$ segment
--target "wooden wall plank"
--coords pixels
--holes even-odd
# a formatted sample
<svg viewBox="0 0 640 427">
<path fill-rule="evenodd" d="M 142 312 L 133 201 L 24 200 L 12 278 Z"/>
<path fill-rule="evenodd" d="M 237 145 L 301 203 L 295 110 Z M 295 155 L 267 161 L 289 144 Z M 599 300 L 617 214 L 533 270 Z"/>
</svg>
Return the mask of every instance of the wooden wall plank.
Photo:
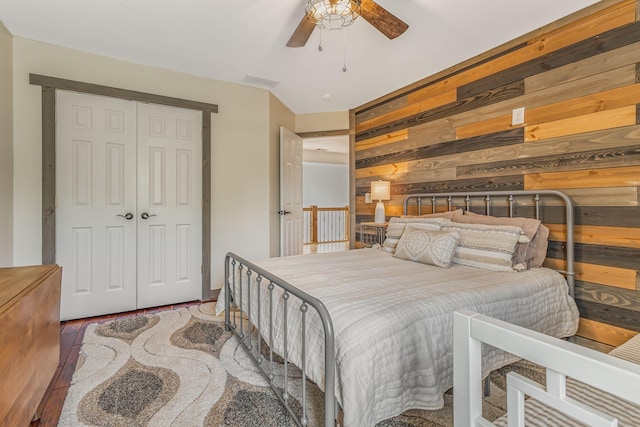
<svg viewBox="0 0 640 427">
<path fill-rule="evenodd" d="M 413 135 L 409 131 L 409 137 L 404 140 L 381 145 L 357 152 L 355 158 L 357 160 L 403 151 L 409 150 L 455 140 L 455 130 L 447 127 L 443 129 L 436 128 L 430 133 L 423 132 L 417 136 Z"/>
<path fill-rule="evenodd" d="M 640 293 L 618 288 L 585 282 L 576 282 L 576 298 L 586 301 L 609 305 L 637 312 L 640 312 Z"/>
<path fill-rule="evenodd" d="M 355 178 L 373 177 L 394 175 L 408 172 L 408 162 L 398 162 L 400 163 L 387 164 L 373 167 L 356 169 Z"/>
<path fill-rule="evenodd" d="M 501 190 L 504 191 L 523 189 L 523 179 L 522 175 L 515 175 L 484 179 L 475 179 L 448 181 L 428 182 L 421 183 L 401 184 L 394 185 L 392 191 L 397 194 L 408 195 L 406 194 L 440 192 L 457 192 Z"/>
<path fill-rule="evenodd" d="M 591 188 L 606 187 L 627 186 L 640 187 L 640 167 L 636 166 L 629 167 L 594 169 L 565 172 L 555 172 L 531 174 L 525 176 L 525 189 L 534 190 L 560 188 Z"/>
<path fill-rule="evenodd" d="M 574 225 L 603 226 L 609 226 L 621 228 L 640 228 L 640 206 L 624 206 L 620 207 L 610 206 L 582 206 L 574 204 Z M 539 206 L 540 220 L 545 224 L 564 224 L 566 213 L 564 206 L 559 199 L 544 197 Z M 513 216 L 535 217 L 536 213 L 535 199 L 532 195 L 530 198 L 517 197 L 513 206 Z M 509 216 L 508 200 L 505 196 L 503 199 L 491 198 L 491 205 L 492 215 L 499 216 Z M 476 199 L 472 200 L 470 211 L 475 213 L 485 214 L 486 202 Z M 451 198 L 455 204 L 465 204 L 464 198 Z M 599 249 L 604 248 L 600 245 Z M 632 251 L 627 253 L 636 253 Z"/>
<path fill-rule="evenodd" d="M 634 105 L 640 102 L 640 84 L 635 84 L 612 89 L 601 92 L 568 100 L 529 110 L 526 114 L 526 119 L 527 125 L 539 124 L 551 121 L 599 112 Z M 629 66 L 629 72 L 632 66 Z"/>
<path fill-rule="evenodd" d="M 525 126 L 525 142 L 530 142 L 573 134 L 590 132 L 605 129 L 610 129 L 618 127 L 636 125 L 636 105 L 624 107 L 583 115 L 576 117 L 567 118 L 529 126 Z"/>
<path fill-rule="evenodd" d="M 632 44 L 578 61 L 544 72 L 525 78 L 525 93 L 529 94 L 537 91 L 551 88 L 557 85 L 563 84 L 589 76 L 597 75 L 607 71 L 635 64 L 640 62 L 640 43 L 632 43 Z"/>
<path fill-rule="evenodd" d="M 371 108 L 357 112 L 357 122 L 367 120 L 387 113 L 404 107 L 408 105 L 408 98 L 405 93 L 403 95 L 393 98 L 385 102 Z"/>
<path fill-rule="evenodd" d="M 583 225 L 575 226 L 574 239 L 576 243 L 606 246 L 616 246 L 628 248 L 640 248 L 640 229 L 635 228 L 623 227 L 593 226 Z M 566 231 L 562 225 L 554 224 L 546 224 L 550 231 L 549 240 L 566 242 Z"/>
<path fill-rule="evenodd" d="M 542 156 L 531 159 L 528 158 L 508 161 L 492 162 L 479 165 L 457 167 L 457 177 L 470 177 L 497 176 L 503 174 L 526 173 L 540 173 L 552 169 L 559 172 L 564 171 L 582 170 L 586 168 L 601 168 L 640 165 L 640 145 L 621 147 L 589 151 L 583 151 L 559 155 Z"/>
<path fill-rule="evenodd" d="M 409 127 L 409 139 L 419 138 L 436 133 L 443 131 L 451 130 L 455 130 L 451 123 L 450 118 L 447 117 L 435 120 Z M 453 138 L 449 139 L 452 140 Z"/>
<path fill-rule="evenodd" d="M 635 17 L 631 18 L 630 15 L 626 18 L 628 25 L 619 26 L 619 22 L 610 26 L 611 30 L 583 39 L 581 34 L 574 34 L 582 40 L 550 52 L 543 46 L 530 45 L 529 49 L 541 54 L 533 56 L 530 53 L 527 61 L 514 62 L 512 66 L 462 86 L 458 87 L 458 98 L 469 97 L 515 81 L 520 78 L 525 78 L 587 58 L 640 41 L 639 25 L 635 23 Z M 520 55 L 526 54 L 524 48 Z M 602 30 L 607 24 L 603 23 Z M 508 60 L 507 54 L 504 61 Z"/>
<path fill-rule="evenodd" d="M 585 57 L 592 56 L 606 50 L 611 50 L 621 46 L 610 40 L 600 42 L 601 34 L 635 22 L 634 6 L 630 4 L 613 6 L 594 16 L 567 25 L 543 35 L 529 42 L 527 46 L 503 55 L 494 60 L 448 78 L 449 88 L 458 88 L 458 98 L 462 98 L 483 92 L 489 87 L 494 88 L 502 85 L 496 82 L 512 82 L 516 80 L 503 78 L 506 71 L 513 76 L 527 77 L 549 69 L 558 67 L 583 58 L 564 58 L 570 56 L 562 49 L 569 50 L 569 46 L 580 43 L 579 46 L 572 48 L 579 53 L 572 53 L 574 57 L 581 54 Z M 619 39 L 629 35 L 633 36 L 633 31 L 619 31 L 608 37 L 620 43 Z M 598 43 L 594 43 L 593 37 L 599 37 Z M 544 56 L 544 61 L 537 59 Z"/>
<path fill-rule="evenodd" d="M 490 62 L 503 55 L 520 49 L 528 45 L 530 40 L 537 38 L 582 20 L 587 20 L 613 7 L 620 7 L 628 1 L 632 2 L 637 0 L 602 0 L 594 4 L 532 31 L 512 40 L 502 44 L 488 51 L 475 56 L 449 68 L 422 79 L 362 105 L 352 110 L 355 120 L 355 114 L 369 110 L 410 93 L 450 78 L 485 63 Z"/>
<path fill-rule="evenodd" d="M 413 183 L 435 181 L 452 180 L 456 180 L 456 172 L 455 168 L 443 168 L 439 169 L 402 173 L 398 173 L 391 175 L 381 175 L 369 176 L 362 178 L 356 178 L 356 187 L 364 187 L 369 186 L 372 180 L 377 179 L 387 180 L 392 182 L 409 183 Z"/>
<path fill-rule="evenodd" d="M 576 225 L 605 226 L 640 228 L 640 207 L 636 206 L 624 206 L 620 207 L 612 206 L 583 206 L 574 204 L 574 221 Z M 552 206 L 542 206 L 541 213 L 545 222 L 554 223 L 563 223 L 565 214 L 564 210 L 558 207 Z"/>
<path fill-rule="evenodd" d="M 578 280 L 605 285 L 632 290 L 638 289 L 637 282 L 638 278 L 638 274 L 637 270 L 606 266 L 575 262 L 576 279 Z M 546 258 L 544 262 L 544 266 L 553 269 L 566 271 L 566 260 L 562 259 Z"/>
<path fill-rule="evenodd" d="M 358 142 L 355 146 L 355 150 L 356 152 L 368 149 L 382 145 L 384 145 L 399 141 L 406 140 L 409 134 L 408 129 L 403 129 L 398 131 L 376 137 Z"/>
<path fill-rule="evenodd" d="M 459 138 L 466 138 L 497 132 L 516 127 L 520 128 L 525 126 L 524 124 L 514 125 L 511 124 L 512 120 L 511 114 L 506 114 L 494 118 L 476 122 L 466 125 L 460 126 L 456 128 L 456 136 Z M 527 111 L 525 111 L 525 116 L 527 116 Z"/>
<path fill-rule="evenodd" d="M 579 323 L 579 327 L 576 335 L 596 341 L 604 343 L 616 347 L 624 343 L 637 334 L 637 332 L 623 328 L 616 327 L 609 324 L 592 320 L 581 318 Z"/>
<path fill-rule="evenodd" d="M 544 34 L 539 35 L 531 39 L 530 44 L 548 39 L 554 36 L 556 45 L 566 46 L 580 39 L 574 34 L 570 34 L 576 31 L 583 32 L 582 36 L 590 37 L 613 28 L 634 22 L 636 21 L 634 12 L 636 0 L 625 0 L 616 2 L 605 8 L 588 15 L 575 19 L 570 23 Z M 570 41 L 562 42 L 568 36 Z M 612 23 L 613 20 L 618 20 L 617 24 Z"/>
<path fill-rule="evenodd" d="M 640 218 L 636 215 L 640 208 L 636 207 L 590 206 L 580 206 L 574 204 L 574 225 L 603 226 L 609 226 L 621 228 L 637 228 Z M 513 216 L 535 217 L 537 208 L 540 214 L 540 219 L 545 225 L 564 224 L 566 211 L 564 204 L 560 203 L 560 199 L 544 197 L 536 209 L 535 198 L 531 195 L 530 198 L 517 197 L 513 207 Z M 509 216 L 508 198 L 501 199 L 491 198 L 491 215 L 498 216 Z M 476 199 L 472 200 L 469 210 L 474 213 L 486 214 L 486 202 Z M 465 205 L 465 198 L 451 198 L 455 204 Z"/>
<path fill-rule="evenodd" d="M 450 92 L 456 93 L 456 87 L 447 79 L 445 79 L 440 81 L 423 88 L 415 91 L 408 94 L 407 101 L 410 104 L 420 102 L 427 99 L 438 96 L 445 93 Z"/>
<path fill-rule="evenodd" d="M 427 158 L 455 154 L 460 154 L 465 152 L 481 150 L 485 148 L 497 147 L 522 143 L 524 138 L 524 129 L 513 129 L 507 131 L 460 140 L 455 141 L 455 144 L 450 142 L 446 142 L 409 150 L 356 160 L 356 168 L 366 168 L 386 163 L 406 161 L 418 158 Z"/>
<path fill-rule="evenodd" d="M 458 101 L 436 108 L 399 120 L 356 134 L 356 141 L 373 137 L 392 132 L 400 129 L 425 123 L 475 109 L 483 106 L 520 96 L 524 93 L 524 85 L 523 81 L 518 81 L 474 96 L 458 100 Z"/>
<path fill-rule="evenodd" d="M 576 205 L 595 206 L 610 206 L 614 207 L 623 206 L 639 206 L 639 202 L 638 187 L 603 187 L 601 188 L 573 189 L 559 189 L 567 194 Z"/>
<path fill-rule="evenodd" d="M 426 99 L 419 102 L 410 104 L 400 109 L 395 110 L 386 114 L 364 121 L 358 123 L 356 127 L 356 132 L 359 133 L 379 126 L 388 123 L 412 116 L 427 111 L 455 102 L 457 99 L 457 94 L 455 90 L 451 90 Z"/>
<path fill-rule="evenodd" d="M 511 114 L 512 109 L 524 106 L 529 110 L 535 108 L 572 99 L 579 94 L 584 96 L 599 93 L 611 89 L 636 84 L 635 76 L 632 72 L 633 64 L 598 74 L 575 80 L 556 86 L 530 93 L 526 93 L 522 96 L 479 108 L 473 111 L 474 116 L 462 114 L 450 118 L 452 127 L 457 128 L 464 125 L 505 115 Z"/>
<path fill-rule="evenodd" d="M 528 129 L 534 125 L 550 122 L 622 107 L 635 105 L 640 102 L 640 84 L 634 84 L 564 101 L 526 110 L 525 115 L 525 122 Z M 456 128 L 457 138 L 465 138 L 512 128 L 511 121 L 511 115 L 509 114 L 490 119 Z M 634 65 L 628 67 L 628 72 L 632 72 Z M 514 127 L 520 127 L 525 125 L 517 125 Z"/>
<path fill-rule="evenodd" d="M 640 313 L 634 311 L 588 301 L 576 299 L 576 302 L 580 311 L 581 316 L 588 319 L 601 322 L 605 321 L 610 325 L 632 331 L 640 332 Z"/>
<path fill-rule="evenodd" d="M 574 244 L 575 260 L 578 262 L 638 270 L 640 267 L 639 263 L 640 255 L 640 249 L 636 248 L 627 248 L 611 246 L 578 244 Z M 548 247 L 547 256 L 551 258 L 562 259 L 566 257 L 565 250 L 566 242 L 549 241 Z M 640 292 L 637 297 L 640 298 Z"/>
<path fill-rule="evenodd" d="M 623 248 L 615 246 L 589 245 L 574 244 L 575 260 L 584 263 L 623 268 L 634 270 L 638 270 L 638 261 L 640 254 L 640 249 L 632 248 Z M 565 248 L 565 242 L 550 241 L 547 250 L 547 256 L 550 258 L 563 259 L 566 257 Z"/>
<path fill-rule="evenodd" d="M 488 163 L 504 161 L 511 159 L 534 159 L 541 156 L 562 155 L 566 153 L 579 152 L 597 149 L 605 149 L 637 144 L 640 137 L 640 126 L 631 126 L 622 128 L 579 134 L 536 142 L 535 144 L 517 144 L 481 150 L 475 152 L 459 153 L 447 156 L 431 157 L 410 162 L 410 170 L 418 170 L 433 169 L 443 167 L 460 167 L 478 164 L 478 159 L 482 159 L 482 163 Z"/>
</svg>

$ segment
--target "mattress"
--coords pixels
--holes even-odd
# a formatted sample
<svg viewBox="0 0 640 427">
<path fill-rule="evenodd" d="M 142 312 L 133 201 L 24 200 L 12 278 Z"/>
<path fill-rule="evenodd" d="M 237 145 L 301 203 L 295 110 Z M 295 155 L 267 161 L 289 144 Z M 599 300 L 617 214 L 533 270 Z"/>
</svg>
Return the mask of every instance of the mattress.
<svg viewBox="0 0 640 427">
<path fill-rule="evenodd" d="M 344 410 L 344 426 L 369 426 L 410 409 L 440 409 L 443 405 L 443 394 L 453 383 L 453 344 L 452 311 L 465 308 L 556 337 L 571 336 L 577 331 L 579 313 L 564 278 L 552 269 L 539 268 L 518 272 L 495 272 L 458 265 L 445 269 L 395 258 L 389 253 L 373 249 L 358 249 L 353 251 L 266 259 L 256 264 L 322 301 L 330 314 L 335 332 L 336 372 L 336 396 Z M 306 319 L 307 375 L 324 390 L 323 332 L 319 316 L 311 309 Z M 282 300 L 276 293 L 274 297 L 274 350 L 280 354 L 284 353 L 282 327 L 283 323 Z M 483 353 L 483 370 L 487 372 L 514 361 L 515 357 L 488 347 Z M 300 302 L 291 297 L 288 302 L 287 329 L 290 337 L 300 337 Z M 266 338 L 270 333 L 265 321 L 268 317 L 268 294 L 266 280 L 261 285 L 261 303 L 262 335 Z M 287 350 L 288 359 L 300 367 L 300 345 L 293 343 Z M 255 287 L 252 294 L 251 320 L 258 319 Z M 224 309 L 224 293 L 220 293 L 217 305 L 218 314 Z M 245 285 L 242 306 L 246 309 L 248 298 Z"/>
</svg>

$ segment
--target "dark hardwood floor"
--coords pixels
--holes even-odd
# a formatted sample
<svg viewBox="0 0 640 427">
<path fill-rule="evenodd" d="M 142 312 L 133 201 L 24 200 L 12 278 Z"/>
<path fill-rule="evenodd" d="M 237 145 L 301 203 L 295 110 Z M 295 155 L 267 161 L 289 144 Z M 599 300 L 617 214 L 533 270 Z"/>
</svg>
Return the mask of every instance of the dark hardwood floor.
<svg viewBox="0 0 640 427">
<path fill-rule="evenodd" d="M 60 329 L 60 359 L 57 369 L 39 408 L 40 420 L 31 422 L 30 427 L 48 427 L 57 426 L 66 395 L 78 360 L 80 349 L 86 328 L 90 323 L 103 323 L 110 320 L 133 317 L 137 315 L 155 313 L 161 311 L 202 304 L 200 301 L 179 304 L 133 311 L 89 318 L 61 322 Z"/>
</svg>

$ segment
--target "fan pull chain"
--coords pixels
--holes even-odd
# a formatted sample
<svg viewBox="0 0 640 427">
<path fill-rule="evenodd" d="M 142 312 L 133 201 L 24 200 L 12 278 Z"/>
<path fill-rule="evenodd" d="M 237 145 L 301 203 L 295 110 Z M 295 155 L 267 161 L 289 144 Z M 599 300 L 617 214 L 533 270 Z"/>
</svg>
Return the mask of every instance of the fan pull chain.
<svg viewBox="0 0 640 427">
<path fill-rule="evenodd" d="M 347 27 L 343 28 L 343 67 L 342 71 L 345 72 L 347 71 L 346 63 L 347 47 L 346 49 L 347 42 L 347 38 L 346 34 L 347 32 L 346 28 Z"/>
<path fill-rule="evenodd" d="M 322 52 L 323 48 L 322 47 L 322 28 L 319 28 L 319 40 L 318 51 Z"/>
</svg>

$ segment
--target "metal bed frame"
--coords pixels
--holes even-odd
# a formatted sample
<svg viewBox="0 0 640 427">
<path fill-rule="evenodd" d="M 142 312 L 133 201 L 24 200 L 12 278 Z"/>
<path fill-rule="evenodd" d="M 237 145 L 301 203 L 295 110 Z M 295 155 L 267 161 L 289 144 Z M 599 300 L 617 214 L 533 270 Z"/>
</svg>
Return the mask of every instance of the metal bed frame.
<svg viewBox="0 0 640 427">
<path fill-rule="evenodd" d="M 454 206 L 454 199 L 463 201 L 465 211 L 471 210 L 472 200 L 477 199 L 483 199 L 486 215 L 491 215 L 493 205 L 501 195 L 508 208 L 508 216 L 513 218 L 516 206 L 516 198 L 520 196 L 533 196 L 534 218 L 542 221 L 541 215 L 542 197 L 555 197 L 563 201 L 565 208 L 566 242 L 566 256 L 567 266 L 566 270 L 557 270 L 566 276 L 570 296 L 574 298 L 575 280 L 574 233 L 574 212 L 572 199 L 564 193 L 556 190 L 515 190 L 513 191 L 491 191 L 479 193 L 425 193 L 406 196 L 403 202 L 403 214 L 407 214 L 410 201 L 415 199 L 419 216 L 423 205 L 423 199 L 430 201 L 432 212 L 436 211 L 438 200 L 442 199 L 446 200 L 448 210 L 452 210 Z"/>
<path fill-rule="evenodd" d="M 294 423 L 299 426 L 306 426 L 310 423 L 307 412 L 306 367 L 306 315 L 310 307 L 317 311 L 324 331 L 324 427 L 336 426 L 339 407 L 335 395 L 335 383 L 336 379 L 334 331 L 332 321 L 328 311 L 321 301 L 299 289 L 255 264 L 229 251 L 225 259 L 225 321 L 226 329 L 234 334 L 254 364 L 273 390 L 290 415 Z M 571 199 L 563 193 L 553 190 L 530 191 L 521 190 L 517 191 L 499 191 L 459 193 L 428 193 L 407 195 L 403 203 L 403 211 L 405 215 L 409 212 L 409 204 L 415 199 L 418 215 L 421 214 L 424 199 L 431 203 L 431 211 L 435 213 L 439 200 L 445 200 L 448 211 L 453 209 L 455 200 L 463 200 L 465 210 L 471 210 L 472 200 L 482 199 L 485 207 L 486 214 L 490 215 L 493 206 L 503 198 L 508 209 L 509 216 L 513 218 L 516 205 L 516 198 L 530 195 L 535 211 L 535 218 L 540 219 L 541 200 L 544 195 L 561 199 L 565 207 L 567 239 L 566 252 L 567 270 L 560 272 L 566 275 L 570 296 L 574 296 L 574 288 L 573 207 Z M 302 320 L 301 339 L 301 386 L 302 394 L 301 399 L 302 413 L 297 415 L 290 401 L 288 367 L 291 363 L 287 358 L 289 339 L 287 328 L 287 310 L 300 310 Z M 268 368 L 265 362 L 273 362 L 273 312 L 275 299 L 280 297 L 284 315 L 284 369 L 284 383 L 281 391 L 276 383 L 271 363 Z M 262 321 L 269 321 L 268 332 L 264 338 L 269 348 L 269 357 L 267 361 L 261 354 Z M 268 292 L 269 319 L 261 319 L 262 292 Z M 291 295 L 302 301 L 298 307 L 291 306 Z M 250 287 L 256 286 L 257 301 L 252 301 Z M 257 318 L 251 318 L 252 304 L 257 304 Z M 277 286 L 283 294 L 274 298 L 274 291 Z M 253 340 L 254 327 L 257 332 L 257 340 Z M 246 304 L 241 300 L 246 295 Z M 246 307 L 246 311 L 240 307 Z"/>
<path fill-rule="evenodd" d="M 229 252 L 225 259 L 225 321 L 226 329 L 234 334 L 259 371 L 265 378 L 294 421 L 299 426 L 307 426 L 309 421 L 306 411 L 306 370 L 305 321 L 309 307 L 315 308 L 321 318 L 325 337 L 324 347 L 325 359 L 325 426 L 334 426 L 336 421 L 337 403 L 335 399 L 335 358 L 333 325 L 329 313 L 321 301 L 247 260 Z M 273 363 L 273 292 L 276 286 L 283 289 L 284 329 L 284 386 L 282 392 L 274 381 L 275 377 L 272 370 L 268 371 L 262 366 L 265 361 L 262 356 L 260 334 L 262 323 L 260 306 L 261 306 L 262 281 L 269 281 L 265 288 L 269 294 L 269 338 L 268 342 L 269 352 L 269 361 Z M 297 309 L 302 313 L 302 366 L 300 366 L 302 373 L 302 414 L 299 419 L 289 401 L 288 383 L 287 334 L 287 312 L 291 294 L 303 302 Z M 245 283 L 242 276 L 246 276 L 246 287 L 250 286 L 253 273 L 257 287 L 257 319 L 251 319 L 251 292 L 245 292 L 248 297 L 246 323 L 242 312 L 238 314 L 238 309 L 243 306 L 243 287 Z M 252 321 L 258 332 L 258 337 L 254 345 L 252 337 Z M 238 296 L 238 301 L 232 300 L 231 291 Z M 231 315 L 231 306 L 233 301 L 233 317 Z M 252 352 L 257 348 L 257 356 Z M 240 328 L 238 332 L 238 319 Z"/>
</svg>

